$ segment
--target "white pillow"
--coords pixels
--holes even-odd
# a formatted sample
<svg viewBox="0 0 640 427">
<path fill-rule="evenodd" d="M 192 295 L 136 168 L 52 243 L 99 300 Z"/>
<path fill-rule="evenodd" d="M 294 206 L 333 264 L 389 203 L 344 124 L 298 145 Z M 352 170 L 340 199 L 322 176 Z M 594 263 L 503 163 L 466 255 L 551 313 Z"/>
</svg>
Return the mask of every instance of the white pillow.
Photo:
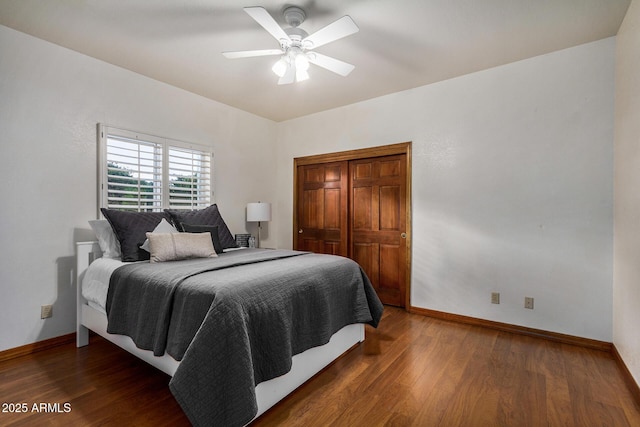
<svg viewBox="0 0 640 427">
<path fill-rule="evenodd" d="M 121 251 L 120 244 L 109 222 L 106 220 L 92 220 L 88 221 L 96 236 L 100 247 L 103 253 L 103 257 L 108 258 L 117 259 L 121 259 Z"/>
<path fill-rule="evenodd" d="M 163 218 L 153 231 L 153 233 L 178 233 L 178 230 L 171 224 L 167 220 Z M 147 238 L 144 243 L 139 247 L 147 252 L 151 252 L 149 246 L 149 239 Z"/>
<path fill-rule="evenodd" d="M 146 233 L 150 249 L 150 263 L 187 259 L 190 258 L 208 258 L 217 257 L 212 241 L 210 232 L 198 233 L 157 233 Z"/>
</svg>

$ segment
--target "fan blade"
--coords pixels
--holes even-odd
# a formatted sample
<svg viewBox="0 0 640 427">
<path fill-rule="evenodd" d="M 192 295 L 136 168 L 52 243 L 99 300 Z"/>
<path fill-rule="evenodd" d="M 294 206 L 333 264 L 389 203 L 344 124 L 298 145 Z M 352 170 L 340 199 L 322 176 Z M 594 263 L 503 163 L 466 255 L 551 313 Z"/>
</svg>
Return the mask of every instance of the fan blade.
<svg viewBox="0 0 640 427">
<path fill-rule="evenodd" d="M 303 40 L 303 45 L 307 49 L 313 49 L 323 45 L 355 33 L 359 31 L 358 27 L 352 19 L 348 16 L 345 16 L 330 24 L 310 35 Z"/>
<path fill-rule="evenodd" d="M 288 41 L 290 44 L 291 40 L 290 38 L 286 33 L 278 24 L 268 12 L 262 7 L 245 7 L 244 11 L 248 14 L 259 24 L 277 40 L 281 43 L 282 40 Z"/>
<path fill-rule="evenodd" d="M 280 55 L 284 53 L 281 49 L 267 49 L 265 50 L 259 50 L 237 51 L 233 51 L 221 52 L 225 57 L 230 59 L 243 58 L 263 56 L 276 55 Z"/>
<path fill-rule="evenodd" d="M 338 74 L 342 76 L 346 76 L 356 67 L 353 65 L 328 56 L 320 54 L 316 52 L 313 52 L 308 54 L 309 63 L 310 62 L 321 67 Z"/>
<path fill-rule="evenodd" d="M 278 80 L 278 85 L 290 84 L 294 82 L 296 74 L 296 70 L 294 66 L 289 66 L 286 71 L 284 75 Z"/>
</svg>

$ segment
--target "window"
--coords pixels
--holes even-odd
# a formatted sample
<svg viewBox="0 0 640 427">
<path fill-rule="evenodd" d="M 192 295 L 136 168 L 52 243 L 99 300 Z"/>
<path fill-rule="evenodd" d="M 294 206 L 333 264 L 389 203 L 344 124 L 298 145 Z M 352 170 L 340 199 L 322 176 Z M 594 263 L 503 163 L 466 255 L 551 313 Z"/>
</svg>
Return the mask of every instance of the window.
<svg viewBox="0 0 640 427">
<path fill-rule="evenodd" d="M 100 183 L 100 207 L 134 211 L 160 211 L 167 208 L 192 210 L 202 208 L 211 204 L 212 196 L 212 151 L 206 147 L 101 125 L 99 129 L 100 153 L 99 157 Z"/>
</svg>

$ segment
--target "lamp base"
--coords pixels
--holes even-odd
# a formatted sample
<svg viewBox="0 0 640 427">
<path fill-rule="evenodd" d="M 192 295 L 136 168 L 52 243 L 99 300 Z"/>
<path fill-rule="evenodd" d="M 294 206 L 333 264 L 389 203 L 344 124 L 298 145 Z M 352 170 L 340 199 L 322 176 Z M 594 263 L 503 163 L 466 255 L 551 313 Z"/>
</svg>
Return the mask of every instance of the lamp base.
<svg viewBox="0 0 640 427">
<path fill-rule="evenodd" d="M 259 248 L 260 248 L 260 244 L 261 226 L 261 222 L 258 222 L 258 227 L 257 238 L 256 247 Z"/>
</svg>

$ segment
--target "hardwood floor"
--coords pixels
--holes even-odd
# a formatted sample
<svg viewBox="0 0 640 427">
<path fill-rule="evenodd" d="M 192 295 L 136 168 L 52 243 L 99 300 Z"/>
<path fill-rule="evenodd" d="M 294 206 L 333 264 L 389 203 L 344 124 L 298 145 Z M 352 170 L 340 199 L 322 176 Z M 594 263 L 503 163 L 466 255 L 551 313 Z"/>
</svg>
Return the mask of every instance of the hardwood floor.
<svg viewBox="0 0 640 427">
<path fill-rule="evenodd" d="M 367 327 L 368 339 L 254 422 L 252 426 L 411 426 L 640 426 L 640 406 L 634 400 L 612 355 L 605 352 L 411 314 L 388 306 L 378 330 Z M 0 363 L 0 426 L 60 425 L 143 426 L 186 426 L 190 424 L 167 388 L 169 377 L 99 337 L 93 337 L 90 346 L 80 349 L 67 345 Z M 27 403 L 27 413 L 6 413 L 9 404 Z M 33 405 L 51 412 L 34 412 Z"/>
</svg>

